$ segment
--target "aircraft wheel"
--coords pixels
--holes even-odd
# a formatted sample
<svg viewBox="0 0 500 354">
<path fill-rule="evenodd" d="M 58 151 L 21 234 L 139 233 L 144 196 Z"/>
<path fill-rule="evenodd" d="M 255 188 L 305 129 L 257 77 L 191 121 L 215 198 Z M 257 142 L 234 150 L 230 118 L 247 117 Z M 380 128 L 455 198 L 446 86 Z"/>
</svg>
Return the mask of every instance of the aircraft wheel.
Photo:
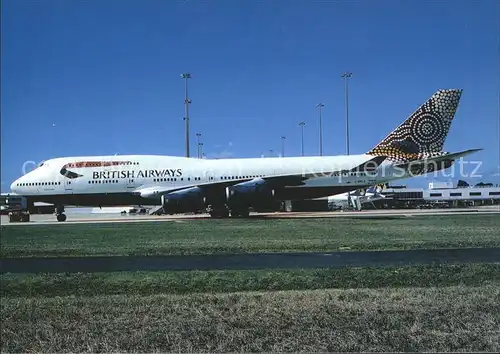
<svg viewBox="0 0 500 354">
<path fill-rule="evenodd" d="M 58 222 L 62 222 L 66 221 L 66 215 L 62 213 L 63 214 L 58 214 L 57 216 L 57 220 Z"/>
<path fill-rule="evenodd" d="M 212 209 L 209 213 L 212 218 L 225 218 L 229 217 L 229 210 L 226 208 L 217 209 L 219 208 L 216 209 Z"/>
<path fill-rule="evenodd" d="M 249 216 L 249 209 L 247 208 L 242 208 L 244 209 L 239 209 L 231 210 L 231 217 L 241 217 L 245 218 Z"/>
</svg>

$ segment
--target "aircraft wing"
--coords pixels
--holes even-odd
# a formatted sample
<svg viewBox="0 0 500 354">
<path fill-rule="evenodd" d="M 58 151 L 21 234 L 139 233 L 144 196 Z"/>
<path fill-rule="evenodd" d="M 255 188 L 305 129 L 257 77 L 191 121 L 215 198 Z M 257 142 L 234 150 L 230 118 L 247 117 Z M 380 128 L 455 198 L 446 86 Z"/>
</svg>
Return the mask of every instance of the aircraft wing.
<svg viewBox="0 0 500 354">
<path fill-rule="evenodd" d="M 276 175 L 260 177 L 272 186 L 282 187 L 303 185 L 305 180 L 315 177 L 326 176 L 336 173 L 351 171 L 363 171 L 375 168 L 386 159 L 381 156 L 377 156 L 369 160 L 350 170 L 342 170 L 336 169 L 317 172 L 306 172 L 299 174 Z M 159 197 L 162 195 L 190 188 L 195 186 L 204 189 L 221 189 L 244 182 L 253 180 L 251 178 L 227 180 L 209 182 L 204 182 L 194 185 L 174 188 L 163 186 L 151 186 L 137 189 L 131 193 L 147 198 L 154 197 Z"/>
<path fill-rule="evenodd" d="M 315 177 L 329 176 L 335 173 L 368 171 L 376 169 L 386 158 L 385 156 L 377 156 L 351 169 L 347 170 L 341 170 L 337 169 L 318 172 L 311 172 L 294 175 L 278 175 L 266 177 L 263 177 L 263 179 L 275 185 L 286 186 L 294 186 L 303 185 L 305 180 Z"/>
</svg>

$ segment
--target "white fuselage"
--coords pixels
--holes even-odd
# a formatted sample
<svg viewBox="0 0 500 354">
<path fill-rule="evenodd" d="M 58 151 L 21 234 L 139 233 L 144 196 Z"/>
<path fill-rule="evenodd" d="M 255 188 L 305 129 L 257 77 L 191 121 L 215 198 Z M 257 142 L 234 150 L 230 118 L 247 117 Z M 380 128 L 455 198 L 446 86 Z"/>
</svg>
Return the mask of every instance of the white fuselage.
<svg viewBox="0 0 500 354">
<path fill-rule="evenodd" d="M 300 195 L 304 195 L 304 189 L 311 192 L 310 198 L 334 194 L 335 187 L 342 187 L 341 191 L 353 190 L 359 187 L 365 187 L 395 179 L 408 177 L 407 173 L 387 162 L 382 163 L 374 172 L 347 172 L 366 162 L 372 160 L 374 156 L 363 154 L 359 155 L 324 157 L 249 158 L 243 159 L 201 159 L 167 156 L 141 155 L 107 156 L 92 156 L 57 158 L 45 161 L 41 166 L 19 178 L 10 187 L 14 193 L 26 196 L 33 196 L 32 200 L 52 202 L 54 196 L 71 196 L 77 205 L 79 197 L 98 195 L 109 197 L 115 194 L 139 194 L 146 198 L 154 198 L 154 192 L 203 185 L 219 184 L 236 180 L 249 180 L 260 177 L 301 175 L 306 176 L 303 184 L 289 187 L 294 190 L 301 189 Z M 62 169 L 77 176 L 70 178 L 62 173 Z M 324 192 L 313 192 L 324 188 Z M 114 203 L 102 203 L 110 206 Z"/>
</svg>

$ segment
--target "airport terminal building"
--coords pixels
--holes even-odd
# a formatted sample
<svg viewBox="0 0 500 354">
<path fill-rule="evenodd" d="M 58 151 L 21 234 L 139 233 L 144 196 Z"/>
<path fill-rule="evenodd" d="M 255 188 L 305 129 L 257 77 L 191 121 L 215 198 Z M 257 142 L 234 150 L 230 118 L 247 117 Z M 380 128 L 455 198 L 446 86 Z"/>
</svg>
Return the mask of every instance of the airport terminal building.
<svg viewBox="0 0 500 354">
<path fill-rule="evenodd" d="M 460 181 L 455 188 L 451 182 L 431 182 L 428 189 L 416 188 L 407 188 L 404 186 L 388 186 L 381 192 L 392 196 L 381 202 L 381 207 L 398 208 L 409 208 L 438 203 L 452 207 L 459 207 L 500 204 L 500 186 L 489 184 L 479 184 L 475 186 L 470 186 L 462 181 Z"/>
<path fill-rule="evenodd" d="M 431 182 L 427 189 L 423 188 L 407 188 L 405 185 L 397 186 L 386 185 L 380 193 L 387 197 L 372 202 L 363 204 L 363 209 L 396 209 L 419 208 L 452 207 L 465 207 L 487 205 L 500 205 L 500 185 L 484 184 L 482 183 L 472 186 L 463 181 L 459 181 L 455 187 L 452 182 Z M 327 198 L 320 198 L 315 200 L 293 201 L 287 201 L 281 210 L 285 211 L 324 211 L 329 209 Z"/>
</svg>

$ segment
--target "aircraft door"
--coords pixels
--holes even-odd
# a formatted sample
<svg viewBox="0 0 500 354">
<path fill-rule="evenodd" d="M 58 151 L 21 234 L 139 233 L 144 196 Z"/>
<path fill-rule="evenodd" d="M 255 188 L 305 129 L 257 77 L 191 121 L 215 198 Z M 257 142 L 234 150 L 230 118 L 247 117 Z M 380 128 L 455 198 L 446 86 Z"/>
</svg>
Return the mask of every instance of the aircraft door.
<svg viewBox="0 0 500 354">
<path fill-rule="evenodd" d="M 137 188 L 138 186 L 138 185 L 135 178 L 127 178 L 126 181 L 126 186 L 127 190 L 133 190 Z"/>
<path fill-rule="evenodd" d="M 214 171 L 206 171 L 205 173 L 204 171 L 204 176 L 203 178 L 206 183 L 214 183 L 216 181 L 215 176 L 213 172 Z"/>
<path fill-rule="evenodd" d="M 65 178 L 64 183 L 65 192 L 68 193 L 72 193 L 73 191 L 73 187 L 72 180 L 68 178 Z"/>
</svg>

